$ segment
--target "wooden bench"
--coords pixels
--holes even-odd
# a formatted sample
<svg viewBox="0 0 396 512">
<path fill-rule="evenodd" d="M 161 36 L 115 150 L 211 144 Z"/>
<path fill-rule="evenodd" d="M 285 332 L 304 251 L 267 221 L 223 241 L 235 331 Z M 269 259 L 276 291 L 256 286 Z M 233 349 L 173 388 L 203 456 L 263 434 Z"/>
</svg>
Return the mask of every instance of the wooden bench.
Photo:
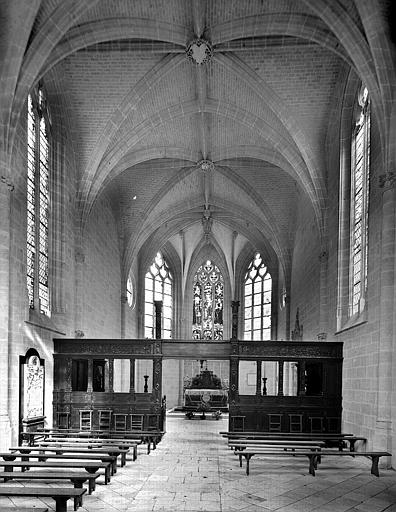
<svg viewBox="0 0 396 512">
<path fill-rule="evenodd" d="M 22 454 L 26 453 L 28 454 L 34 451 L 46 453 L 47 452 L 53 452 L 58 454 L 69 453 L 91 454 L 93 453 L 106 454 L 110 456 L 120 456 L 120 465 L 123 466 L 126 464 L 126 454 L 129 453 L 129 448 L 107 447 L 102 448 L 92 447 L 82 447 L 62 446 L 56 445 L 52 446 L 49 444 L 43 443 L 42 445 L 29 447 L 23 446 L 12 447 L 8 450 L 12 452 L 16 451 Z"/>
<path fill-rule="evenodd" d="M 115 474 L 117 470 L 117 456 L 97 453 L 83 453 L 79 452 L 75 453 L 68 453 L 58 454 L 49 452 L 29 453 L 22 453 L 14 451 L 15 452 L 0 452 L 0 457 L 7 461 L 13 461 L 20 457 L 22 461 L 28 461 L 32 459 L 37 459 L 45 462 L 50 459 L 50 462 L 54 460 L 59 460 L 94 461 L 109 462 L 111 465 L 111 475 Z"/>
<path fill-rule="evenodd" d="M 4 482 L 15 479 L 20 480 L 70 480 L 73 484 L 75 488 L 81 488 L 84 482 L 88 481 L 88 495 L 92 494 L 96 487 L 96 479 L 101 475 L 98 473 L 91 474 L 86 472 L 76 471 L 26 471 L 28 472 L 20 471 L 16 472 L 12 471 L 0 471 L 0 478 L 4 478 Z"/>
<path fill-rule="evenodd" d="M 321 450 L 320 455 L 321 459 L 324 456 L 351 456 L 349 457 L 363 456 L 371 459 L 372 462 L 371 467 L 371 474 L 375 475 L 375 476 L 379 477 L 379 473 L 378 466 L 380 457 L 391 457 L 392 455 L 391 453 L 383 451 L 369 451 L 353 452 L 353 453 L 341 451 L 327 450 Z"/>
<path fill-rule="evenodd" d="M 258 448 L 254 449 L 248 448 L 243 451 L 238 450 L 233 453 L 239 456 L 240 464 L 241 466 L 242 457 L 245 457 L 246 461 L 246 474 L 249 475 L 249 466 L 250 460 L 254 455 L 271 456 L 277 457 L 282 456 L 306 456 L 309 460 L 309 473 L 313 476 L 315 476 L 315 471 L 317 468 L 318 460 L 325 456 L 351 456 L 349 457 L 364 456 L 372 459 L 371 472 L 375 476 L 379 477 L 378 465 L 380 456 L 391 456 L 391 454 L 387 452 L 355 452 L 353 453 L 333 450 L 307 451 L 294 451 L 292 455 L 290 452 L 278 450 L 266 450 Z"/>
<path fill-rule="evenodd" d="M 310 441 L 300 440 L 296 441 L 286 440 L 265 440 L 261 439 L 257 440 L 249 439 L 242 439 L 236 438 L 228 441 L 228 446 L 233 449 L 237 449 L 241 450 L 251 446 L 258 447 L 270 447 L 285 449 L 292 449 L 296 447 L 302 447 L 308 449 L 322 449 L 326 444 L 322 441 Z"/>
<path fill-rule="evenodd" d="M 100 439 L 120 439 L 138 441 L 142 443 L 152 444 L 152 448 L 156 450 L 156 445 L 160 442 L 165 432 L 157 429 L 149 430 L 86 430 L 82 431 L 78 429 L 40 429 L 38 431 L 27 433 L 31 445 L 33 436 L 49 437 L 89 438 Z"/>
<path fill-rule="evenodd" d="M 157 440 L 156 436 L 137 436 L 124 438 L 122 437 L 113 437 L 109 438 L 101 437 L 75 437 L 51 435 L 49 436 L 45 436 L 44 440 L 37 442 L 42 445 L 45 442 L 70 442 L 84 444 L 89 443 L 101 446 L 105 445 L 107 446 L 130 447 L 140 444 L 145 443 L 147 444 L 147 453 L 149 454 L 152 446 L 156 450 Z"/>
<path fill-rule="evenodd" d="M 327 445 L 332 444 L 336 444 L 339 450 L 342 451 L 346 444 L 349 444 L 349 451 L 354 452 L 355 450 L 355 442 L 360 441 L 367 442 L 366 437 L 356 436 L 352 434 L 345 434 L 309 433 L 278 433 L 256 432 L 220 432 L 221 436 L 231 439 L 237 438 L 256 439 L 281 440 L 300 441 L 298 440 L 317 441 L 324 441 Z"/>
<path fill-rule="evenodd" d="M 35 508 L 30 508 L 22 507 L 24 508 L 16 507 L 3 507 L 2 505 L 1 512 L 48 512 L 48 508 L 40 508 L 34 507 Z"/>
<path fill-rule="evenodd" d="M 0 485 L 0 496 L 8 496 L 28 497 L 45 498 L 49 497 L 54 499 L 56 503 L 56 512 L 67 512 L 67 500 L 71 498 L 81 498 L 86 491 L 86 488 L 74 488 L 70 487 L 54 488 L 49 486 L 41 487 L 30 487 L 10 486 Z"/>
<path fill-rule="evenodd" d="M 96 473 L 100 469 L 104 469 L 105 481 L 106 486 L 110 482 L 111 474 L 111 462 L 81 461 L 74 460 L 70 461 L 66 460 L 62 461 L 21 461 L 15 461 L 1 461 L 0 466 L 3 466 L 5 472 L 10 471 L 12 472 L 14 468 L 20 467 L 24 471 L 25 469 L 36 468 L 46 469 L 50 471 L 53 468 L 74 468 L 76 469 L 81 468 L 85 469 L 88 473 L 92 474 Z"/>
<path fill-rule="evenodd" d="M 74 487 L 75 488 L 82 488 L 84 483 L 88 480 L 88 494 L 92 494 L 95 489 L 96 479 L 100 476 L 99 473 L 90 474 L 85 472 L 67 471 L 34 471 L 22 472 L 24 471 L 16 472 L 12 471 L 4 472 L 0 472 L 0 478 L 4 478 L 4 482 L 15 479 L 16 480 L 43 480 L 47 481 L 52 480 L 70 480 Z M 82 497 L 78 496 L 74 496 L 74 510 L 77 510 L 78 506 L 82 506 Z"/>
<path fill-rule="evenodd" d="M 95 440 L 90 441 L 82 440 L 75 441 L 67 438 L 63 439 L 52 438 L 45 441 L 40 441 L 32 446 L 43 447 L 58 447 L 93 450 L 95 451 L 104 450 L 111 455 L 118 453 L 121 454 L 121 465 L 125 465 L 126 461 L 126 455 L 132 448 L 133 458 L 134 462 L 137 458 L 137 447 L 140 443 L 140 439 L 135 442 L 131 440 L 126 441 L 122 440 L 101 441 Z"/>
</svg>

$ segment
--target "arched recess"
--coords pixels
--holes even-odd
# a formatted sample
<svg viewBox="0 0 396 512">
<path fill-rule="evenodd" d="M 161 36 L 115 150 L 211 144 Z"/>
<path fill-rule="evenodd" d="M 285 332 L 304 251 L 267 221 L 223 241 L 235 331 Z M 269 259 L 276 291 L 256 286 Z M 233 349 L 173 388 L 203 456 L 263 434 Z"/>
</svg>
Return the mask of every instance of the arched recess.
<svg viewBox="0 0 396 512">
<path fill-rule="evenodd" d="M 181 289 L 181 264 L 179 256 L 172 244 L 168 242 L 161 247 L 147 249 L 149 244 L 144 245 L 139 253 L 138 262 L 138 301 L 139 307 L 138 314 L 139 318 L 138 323 L 138 332 L 140 337 L 144 337 L 144 312 L 145 296 L 144 292 L 145 280 L 145 274 L 152 263 L 157 252 L 160 252 L 167 263 L 173 276 L 172 303 L 172 339 L 180 338 L 179 333 L 180 303 Z"/>
<path fill-rule="evenodd" d="M 230 275 L 227 263 L 225 256 L 220 247 L 216 247 L 213 243 L 207 243 L 203 239 L 194 252 L 191 258 L 188 270 L 186 274 L 186 281 L 184 293 L 184 303 L 183 314 L 184 318 L 182 332 L 182 338 L 192 339 L 192 324 L 193 312 L 192 308 L 193 304 L 193 281 L 195 274 L 200 266 L 208 260 L 211 260 L 219 269 L 224 279 L 223 326 L 224 326 L 223 339 L 228 340 L 231 335 L 231 310 L 230 306 L 232 298 L 231 296 Z"/>
<path fill-rule="evenodd" d="M 235 276 L 236 298 L 240 303 L 238 314 L 238 325 L 239 327 L 238 338 L 243 340 L 244 300 L 244 280 L 246 271 L 256 252 L 260 253 L 267 267 L 272 279 L 271 318 L 271 339 L 277 340 L 277 324 L 278 312 L 277 307 L 279 291 L 279 262 L 277 257 L 273 250 L 263 245 L 253 245 L 249 243 L 243 249 L 237 259 L 235 267 Z"/>
<path fill-rule="evenodd" d="M 338 258 L 337 297 L 337 330 L 341 329 L 348 319 L 349 299 L 349 277 L 350 245 L 350 197 L 351 191 L 350 187 L 351 165 L 351 150 L 354 107 L 357 93 L 362 81 L 355 73 L 351 72 L 349 75 L 344 92 L 341 113 L 339 138 L 340 140 L 340 158 L 339 167 L 340 171 L 339 182 L 339 216 L 338 239 Z"/>
<path fill-rule="evenodd" d="M 33 348 L 29 348 L 24 356 L 20 356 L 19 361 L 20 368 L 19 373 L 19 440 L 22 445 L 23 438 L 23 432 L 28 432 L 44 426 L 45 415 L 44 411 L 45 371 L 44 360 L 40 356 L 37 350 Z"/>
</svg>

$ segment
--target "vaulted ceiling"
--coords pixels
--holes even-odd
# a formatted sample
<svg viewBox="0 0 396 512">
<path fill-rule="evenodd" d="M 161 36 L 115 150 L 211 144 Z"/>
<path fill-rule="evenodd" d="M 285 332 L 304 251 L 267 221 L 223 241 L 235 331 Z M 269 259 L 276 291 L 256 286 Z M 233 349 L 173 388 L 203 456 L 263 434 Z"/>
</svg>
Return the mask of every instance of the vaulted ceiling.
<svg viewBox="0 0 396 512">
<path fill-rule="evenodd" d="M 349 71 L 362 73 L 367 48 L 358 2 L 351 0 L 133 0 L 91 0 L 84 2 L 68 2 L 75 7 L 64 13 L 61 3 L 55 11 L 53 1 L 42 1 L 30 38 L 35 42 L 47 31 L 47 51 L 42 51 L 40 76 L 44 79 L 52 104 L 62 118 L 71 139 L 78 178 L 78 194 L 82 223 L 86 223 L 97 199 L 104 197 L 110 202 L 118 223 L 125 265 L 129 266 L 142 247 L 153 241 L 160 246 L 170 240 L 176 246 L 179 232 L 190 233 L 191 253 L 208 234 L 220 250 L 230 236 L 276 256 L 285 270 L 289 268 L 293 249 L 297 206 L 301 204 L 310 209 L 319 241 L 323 238 L 327 196 L 327 156 L 329 127 L 336 117 Z M 367 58 L 366 81 L 373 80 Z"/>
</svg>

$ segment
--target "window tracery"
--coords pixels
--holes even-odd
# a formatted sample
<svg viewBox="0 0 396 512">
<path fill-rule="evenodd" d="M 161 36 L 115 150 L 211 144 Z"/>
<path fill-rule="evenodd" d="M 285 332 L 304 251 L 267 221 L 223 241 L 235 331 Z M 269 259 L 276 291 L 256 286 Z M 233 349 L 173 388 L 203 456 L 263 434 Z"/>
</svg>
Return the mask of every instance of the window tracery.
<svg viewBox="0 0 396 512">
<path fill-rule="evenodd" d="M 349 290 L 350 316 L 361 312 L 364 307 L 367 284 L 368 227 L 369 174 L 370 166 L 370 102 L 367 87 L 362 87 L 358 100 L 357 119 L 353 132 L 351 154 L 351 196 L 350 219 L 350 285 Z"/>
<path fill-rule="evenodd" d="M 167 339 L 172 339 L 172 314 L 173 310 L 172 299 L 173 277 L 168 265 L 160 252 L 158 252 L 145 276 L 145 307 L 144 334 L 146 338 L 155 339 L 155 306 L 154 301 L 162 301 L 163 305 L 162 312 L 162 338 Z"/>
<path fill-rule="evenodd" d="M 272 280 L 271 276 L 267 269 L 259 252 L 257 252 L 249 265 L 245 275 L 244 288 L 244 340 L 270 340 L 271 338 Z"/>
<path fill-rule="evenodd" d="M 50 315 L 50 302 L 48 278 L 49 268 L 48 232 L 49 224 L 49 183 L 50 117 L 44 90 L 40 85 L 28 97 L 27 128 L 27 288 L 30 308 L 34 309 L 37 303 L 41 312 Z"/>
</svg>

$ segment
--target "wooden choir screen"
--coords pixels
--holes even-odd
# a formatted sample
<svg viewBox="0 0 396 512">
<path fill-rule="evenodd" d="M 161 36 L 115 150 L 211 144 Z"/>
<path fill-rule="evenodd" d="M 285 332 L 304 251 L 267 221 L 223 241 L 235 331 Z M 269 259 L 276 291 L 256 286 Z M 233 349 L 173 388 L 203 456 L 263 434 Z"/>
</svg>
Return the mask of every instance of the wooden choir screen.
<svg viewBox="0 0 396 512">
<path fill-rule="evenodd" d="M 342 409 L 342 343 L 334 342 L 277 342 L 273 341 L 245 342 L 231 341 L 229 409 L 229 426 L 230 430 L 289 432 L 340 432 Z"/>
<path fill-rule="evenodd" d="M 164 404 L 161 396 L 162 384 L 162 357 L 160 340 L 129 340 L 119 339 L 115 340 L 93 339 L 54 339 L 54 394 L 53 398 L 54 410 L 53 420 L 54 426 L 60 428 L 121 429 L 121 426 L 128 430 L 132 428 L 132 418 L 138 415 L 143 418 L 142 429 L 151 428 L 154 416 L 161 430 L 164 422 Z"/>
</svg>

